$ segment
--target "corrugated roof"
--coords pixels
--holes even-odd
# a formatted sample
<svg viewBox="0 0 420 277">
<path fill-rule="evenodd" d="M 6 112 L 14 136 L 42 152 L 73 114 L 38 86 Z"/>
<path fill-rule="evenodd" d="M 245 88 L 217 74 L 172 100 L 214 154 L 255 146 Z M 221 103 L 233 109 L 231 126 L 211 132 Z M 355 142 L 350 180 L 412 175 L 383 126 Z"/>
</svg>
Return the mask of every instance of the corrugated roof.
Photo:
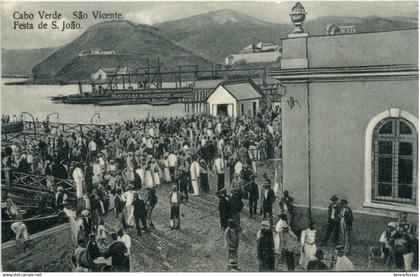
<svg viewBox="0 0 420 277">
<path fill-rule="evenodd" d="M 217 87 L 223 80 L 219 79 L 215 79 L 217 80 L 204 80 L 196 81 L 194 87 L 194 89 L 213 89 Z"/>
<path fill-rule="evenodd" d="M 248 82 L 244 83 L 230 84 L 225 84 L 223 85 L 226 90 L 230 93 L 239 101 L 258 98 L 262 98 L 262 95 Z"/>
</svg>

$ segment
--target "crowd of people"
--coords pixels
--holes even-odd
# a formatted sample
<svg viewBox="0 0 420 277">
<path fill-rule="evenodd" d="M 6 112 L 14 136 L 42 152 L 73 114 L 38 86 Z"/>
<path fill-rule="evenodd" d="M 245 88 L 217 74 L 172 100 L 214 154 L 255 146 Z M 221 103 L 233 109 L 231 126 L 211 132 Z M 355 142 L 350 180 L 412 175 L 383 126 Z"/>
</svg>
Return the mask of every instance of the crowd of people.
<svg viewBox="0 0 420 277">
<path fill-rule="evenodd" d="M 99 126 L 88 132 L 67 134 L 47 122 L 43 125 L 46 136 L 22 144 L 14 142 L 3 150 L 2 166 L 21 173 L 28 173 L 46 176 L 45 187 L 52 192 L 40 200 L 40 206 L 44 211 L 50 209 L 57 213 L 65 215 L 70 221 L 72 240 L 77 247 L 72 258 L 73 271 L 130 271 L 131 240 L 128 230 L 136 230 L 138 236 L 154 228 L 152 212 L 158 201 L 168 201 L 170 206 L 169 228 L 176 231 L 181 225 L 181 205 L 190 201 L 191 194 L 196 197 L 201 193 L 215 193 L 219 198 L 218 208 L 220 219 L 220 226 L 226 240 L 228 270 L 239 270 L 238 251 L 242 229 L 241 222 L 245 199 L 248 203 L 249 217 L 254 219 L 258 213 L 263 220 L 257 235 L 257 254 L 260 271 L 272 271 L 282 264 L 286 265 L 288 270 L 295 270 L 296 266 L 301 270 L 324 270 L 354 271 L 354 265 L 347 256 L 351 251 L 351 234 L 353 226 L 353 214 L 348 202 L 333 195 L 328 210 L 328 223 L 324 237 L 319 240 L 315 223 L 311 221 L 306 230 L 297 230 L 294 223 L 295 217 L 294 198 L 286 191 L 278 198 L 276 184 L 265 174 L 260 175 L 259 166 L 269 160 L 280 158 L 281 140 L 277 111 L 263 110 L 254 119 L 246 116 L 235 119 L 222 115 L 215 117 L 205 114 L 176 118 L 134 120 L 118 124 Z M 415 236 L 407 234 L 410 227 L 406 217 L 402 216 L 400 221 L 388 225 L 389 229 L 381 236 L 380 258 L 385 266 L 394 264 L 399 268 L 411 269 Z M 320 248 L 327 246 L 331 234 L 335 244 L 336 258 L 328 257 L 316 244 L 321 241 Z M 173 185 L 168 199 L 158 200 L 156 191 L 163 183 Z M 106 229 L 103 219 L 109 214 L 114 218 L 119 231 Z M 57 180 L 73 179 L 74 189 L 63 188 Z M 217 189 L 210 188 L 209 176 L 217 179 Z M 374 265 L 378 250 L 373 249 L 370 264 Z M 262 189 L 257 182 L 256 177 L 262 177 Z M 112 241 L 109 245 L 108 236 Z M 10 219 L 19 219 L 15 216 Z"/>
</svg>

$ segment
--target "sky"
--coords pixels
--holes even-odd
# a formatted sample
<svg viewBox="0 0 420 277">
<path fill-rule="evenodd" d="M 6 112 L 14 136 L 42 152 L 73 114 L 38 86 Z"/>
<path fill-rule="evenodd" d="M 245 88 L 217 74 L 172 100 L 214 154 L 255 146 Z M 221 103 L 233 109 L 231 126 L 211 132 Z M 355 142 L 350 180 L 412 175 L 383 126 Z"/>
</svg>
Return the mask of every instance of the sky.
<svg viewBox="0 0 420 277">
<path fill-rule="evenodd" d="M 289 12 L 296 1 L 284 1 L 279 0 L 275 1 L 188 1 L 184 2 L 166 1 L 141 2 L 127 1 L 122 2 L 112 1 L 103 2 L 95 1 L 61 2 L 35 2 L 1 1 L 1 47 L 12 49 L 26 49 L 61 46 L 73 40 L 84 32 L 90 26 L 103 20 L 93 18 L 92 11 L 100 11 L 104 13 L 121 13 L 123 17 L 136 23 L 152 24 L 179 19 L 211 11 L 223 9 L 231 9 L 257 18 L 265 21 L 277 23 L 290 23 Z M 375 15 L 383 17 L 403 16 L 418 17 L 418 5 L 416 1 L 301 1 L 307 12 L 307 20 L 325 16 L 354 16 L 361 17 Z M 74 20 L 73 11 L 81 11 L 88 14 L 88 18 L 83 20 L 76 20 L 80 25 L 80 29 L 68 29 L 61 31 L 63 21 L 70 23 Z M 48 24 L 48 29 L 38 29 L 38 25 L 41 21 L 38 12 L 44 12 L 51 13 L 55 12 L 63 14 L 60 20 L 50 19 L 44 19 L 43 22 Z M 51 30 L 52 21 L 57 21 L 58 30 Z M 25 13 L 34 15 L 33 19 L 18 18 L 25 17 Z M 24 29 L 27 23 L 32 23 L 34 29 Z M 22 24 L 20 28 L 15 22 Z"/>
</svg>

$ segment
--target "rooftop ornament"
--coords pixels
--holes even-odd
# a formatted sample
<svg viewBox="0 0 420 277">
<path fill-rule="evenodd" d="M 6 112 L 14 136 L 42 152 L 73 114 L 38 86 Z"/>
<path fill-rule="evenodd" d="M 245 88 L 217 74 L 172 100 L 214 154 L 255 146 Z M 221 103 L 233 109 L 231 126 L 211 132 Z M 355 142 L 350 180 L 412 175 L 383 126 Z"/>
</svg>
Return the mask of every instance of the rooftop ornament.
<svg viewBox="0 0 420 277">
<path fill-rule="evenodd" d="M 302 27 L 304 20 L 305 22 L 307 11 L 306 13 L 305 9 L 300 2 L 298 2 L 293 6 L 292 11 L 289 15 L 290 15 L 293 25 L 294 23 L 295 28 L 293 32 L 295 34 L 305 33 Z"/>
</svg>

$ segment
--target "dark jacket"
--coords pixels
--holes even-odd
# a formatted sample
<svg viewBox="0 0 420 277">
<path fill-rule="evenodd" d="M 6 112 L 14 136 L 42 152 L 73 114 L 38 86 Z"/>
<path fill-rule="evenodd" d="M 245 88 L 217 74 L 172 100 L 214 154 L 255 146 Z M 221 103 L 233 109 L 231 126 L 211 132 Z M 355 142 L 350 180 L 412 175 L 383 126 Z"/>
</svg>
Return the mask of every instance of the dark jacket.
<svg viewBox="0 0 420 277">
<path fill-rule="evenodd" d="M 248 199 L 256 200 L 259 199 L 259 194 L 258 185 L 253 181 L 249 182 L 245 189 L 249 194 L 249 198 Z"/>
<path fill-rule="evenodd" d="M 345 224 L 349 227 L 352 227 L 353 220 L 353 216 L 352 211 L 349 207 L 345 208 L 344 207 L 339 210 L 339 215 L 342 220 L 344 220 Z"/>
<path fill-rule="evenodd" d="M 328 222 L 339 222 L 338 210 L 339 210 L 337 205 L 333 203 L 332 202 L 329 206 L 328 211 Z M 331 214 L 332 216 L 334 206 L 335 206 L 334 215 L 335 216 L 334 220 L 332 219 L 331 218 Z"/>
<path fill-rule="evenodd" d="M 138 217 L 142 218 L 145 218 L 147 214 L 147 210 L 144 201 L 141 199 L 137 199 L 133 201 L 134 213 L 134 215 L 137 219 Z"/>
<path fill-rule="evenodd" d="M 231 206 L 231 210 L 232 214 L 240 213 L 244 206 L 242 199 L 241 194 L 237 193 L 233 193 L 230 200 Z"/>
<path fill-rule="evenodd" d="M 124 203 L 120 195 L 116 194 L 115 196 L 114 203 L 117 214 L 122 213 L 124 208 Z"/>
<path fill-rule="evenodd" d="M 263 207 L 268 208 L 272 208 L 272 207 L 274 203 L 276 198 L 275 197 L 274 191 L 270 188 L 268 190 L 267 198 L 265 198 L 265 189 L 262 189 L 261 192 L 261 199 Z"/>
<path fill-rule="evenodd" d="M 292 213 L 294 209 L 294 208 L 293 204 L 294 200 L 292 197 L 288 196 L 287 198 L 283 197 L 281 198 L 280 203 L 280 208 L 283 209 L 283 206 L 286 205 L 289 213 Z"/>
<path fill-rule="evenodd" d="M 99 248 L 96 242 L 94 242 L 90 241 L 87 246 L 87 254 L 88 262 L 92 265 L 93 265 L 93 261 L 101 255 Z"/>
<path fill-rule="evenodd" d="M 104 257 L 107 258 L 111 257 L 112 263 L 112 264 L 116 269 L 117 271 L 121 271 L 125 269 L 126 261 L 126 259 L 129 259 L 124 255 L 128 251 L 126 247 L 123 242 L 115 241 L 109 246 L 109 250 L 105 253 Z"/>
<path fill-rule="evenodd" d="M 275 262 L 274 246 L 274 242 L 273 235 L 271 230 L 261 229 L 260 232 L 260 236 L 258 240 L 257 249 L 257 256 L 260 261 L 260 270 L 264 271 L 267 270 L 274 270 Z"/>
</svg>

